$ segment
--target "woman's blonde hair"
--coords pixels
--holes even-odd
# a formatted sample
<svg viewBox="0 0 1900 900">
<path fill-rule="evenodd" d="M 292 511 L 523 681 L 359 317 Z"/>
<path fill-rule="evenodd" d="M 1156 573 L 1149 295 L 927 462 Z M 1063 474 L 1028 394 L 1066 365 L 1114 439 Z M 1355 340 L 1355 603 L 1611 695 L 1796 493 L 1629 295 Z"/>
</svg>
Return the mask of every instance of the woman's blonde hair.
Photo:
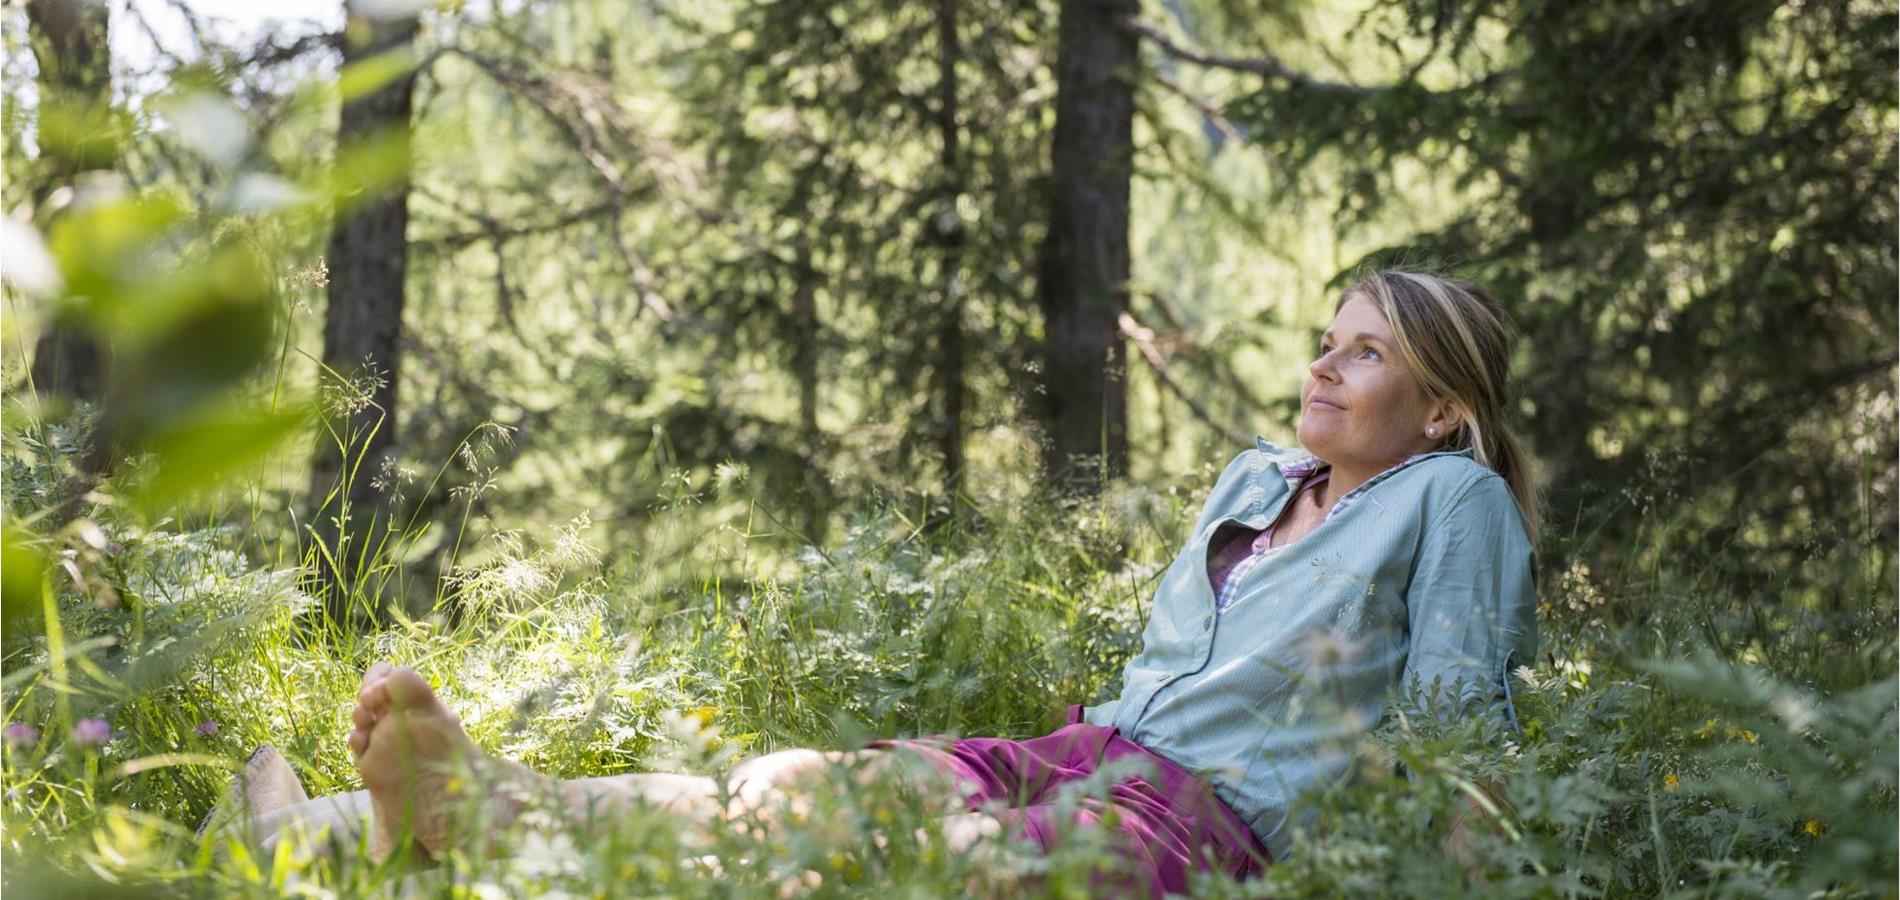
<svg viewBox="0 0 1900 900">
<path fill-rule="evenodd" d="M 1502 308 L 1486 290 L 1473 283 L 1416 271 L 1385 269 L 1361 277 L 1340 296 L 1335 312 L 1356 295 L 1373 303 L 1394 333 L 1400 351 L 1414 376 L 1432 399 L 1447 399 L 1461 414 L 1459 426 L 1439 440 L 1439 449 L 1473 449 L 1475 460 L 1503 476 L 1517 500 L 1529 535 L 1535 542 L 1541 521 L 1541 501 L 1527 452 L 1509 421 L 1513 401 L 1509 373 L 1511 337 Z"/>
</svg>

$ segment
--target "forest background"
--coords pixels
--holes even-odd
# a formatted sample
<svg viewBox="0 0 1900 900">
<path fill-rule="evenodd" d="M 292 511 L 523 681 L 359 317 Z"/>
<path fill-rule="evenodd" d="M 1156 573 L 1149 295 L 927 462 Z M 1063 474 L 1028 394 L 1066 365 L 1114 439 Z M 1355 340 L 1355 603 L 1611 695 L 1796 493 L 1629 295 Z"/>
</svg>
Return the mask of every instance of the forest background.
<svg viewBox="0 0 1900 900">
<path fill-rule="evenodd" d="M 1491 735 L 1478 724 L 1380 723 L 1347 784 L 1315 796 L 1305 852 L 1254 883 L 1205 883 L 1208 894 L 1438 893 L 1467 883 L 1435 847 L 1453 803 L 1488 776 L 1511 776 L 1480 850 L 1488 888 L 1521 894 L 1892 895 L 1895 876 L 1896 10 L 1866 2 L 1312 2 L 1005 0 L 671 3 L 364 0 L 295 20 L 174 0 L 37 0 L 5 6 L 4 132 L 5 874 L 10 885 L 200 893 L 382 890 L 400 874 L 288 851 L 265 860 L 191 838 L 234 766 L 262 741 L 282 747 L 314 793 L 357 787 L 340 739 L 356 672 L 377 657 L 415 661 L 449 693 L 482 743 L 568 776 L 672 765 L 713 771 L 755 752 L 916 733 L 1037 734 L 1047 708 L 1112 692 L 1146 614 L 1147 594 L 1221 465 L 1258 435 L 1291 446 L 1299 385 L 1340 288 L 1367 265 L 1438 266 L 1491 287 L 1519 332 L 1514 387 L 1548 506 L 1539 546 L 1544 656 L 1521 671 L 1523 733 Z M 819 873 L 818 890 L 935 892 L 1004 870 L 853 842 L 865 822 L 911 821 L 874 793 L 835 797 L 834 824 L 767 847 L 729 833 L 720 851 L 757 864 L 713 874 L 643 821 L 543 852 L 456 861 L 456 869 L 511 891 L 776 892 L 791 872 Z M 1083 845 L 1070 856 L 1018 861 L 1060 894 L 1108 859 Z"/>
</svg>

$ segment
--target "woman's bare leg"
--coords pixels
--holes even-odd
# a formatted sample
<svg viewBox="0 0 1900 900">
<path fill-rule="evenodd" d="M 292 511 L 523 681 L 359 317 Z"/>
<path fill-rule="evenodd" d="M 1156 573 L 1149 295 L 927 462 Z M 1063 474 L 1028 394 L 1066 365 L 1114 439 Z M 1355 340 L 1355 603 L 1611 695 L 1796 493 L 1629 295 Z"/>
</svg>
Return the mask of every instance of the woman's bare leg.
<svg viewBox="0 0 1900 900">
<path fill-rule="evenodd" d="M 277 845 L 287 840 L 325 856 L 334 852 L 347 853 L 356 847 L 368 825 L 369 799 L 366 790 L 317 797 L 282 809 L 249 817 L 246 823 L 247 834 L 261 846 L 266 856 L 274 853 Z"/>
<path fill-rule="evenodd" d="M 729 818 L 770 809 L 775 802 L 788 806 L 785 811 L 800 817 L 809 811 L 809 793 L 831 773 L 848 772 L 856 784 L 906 782 L 927 798 L 936 801 L 933 814 L 943 815 L 961 807 L 961 791 L 955 779 L 919 760 L 908 760 L 891 750 L 826 751 L 791 749 L 764 755 L 735 767 L 728 776 L 733 795 L 727 813 Z"/>
<path fill-rule="evenodd" d="M 660 809 L 704 827 L 722 812 L 720 783 L 713 778 L 669 773 L 638 773 L 557 781 L 565 810 L 604 821 L 638 806 Z M 734 819 L 751 814 L 773 816 L 783 811 L 801 809 L 802 789 L 834 765 L 862 765 L 867 775 L 881 771 L 876 760 L 861 760 L 853 754 L 790 750 L 761 756 L 736 767 L 727 779 L 732 786 L 723 813 Z M 287 838 L 305 844 L 322 853 L 354 848 L 367 827 L 372 812 L 368 790 L 323 796 L 247 818 L 247 832 L 268 851 Z"/>
<path fill-rule="evenodd" d="M 461 784 L 451 770 L 460 767 L 483 779 L 482 796 L 497 798 L 485 804 L 485 826 L 500 827 L 513 820 L 528 795 L 553 796 L 565 808 L 608 819 L 637 805 L 658 806 L 697 824 L 722 815 L 730 819 L 758 814 L 773 822 L 782 811 L 796 815 L 809 808 L 808 788 L 823 773 L 843 765 L 864 781 L 891 776 L 917 780 L 925 797 L 941 797 L 944 814 L 961 807 L 962 792 L 955 779 L 917 760 L 900 760 L 897 752 L 877 750 L 834 752 L 790 750 L 768 754 L 738 766 L 728 775 L 729 793 L 711 778 L 666 774 L 640 774 L 560 781 L 480 752 L 414 669 L 378 665 L 367 672 L 348 740 L 366 786 L 371 814 L 371 850 L 381 856 L 391 850 L 399 827 L 413 835 L 426 851 L 439 856 L 452 842 L 482 837 L 465 821 L 456 799 L 476 786 Z"/>
<path fill-rule="evenodd" d="M 996 817 L 980 812 L 971 812 L 942 817 L 941 822 L 945 847 L 950 853 L 957 854 L 968 852 L 979 844 L 1000 835 L 1003 829 L 1002 822 Z"/>
<path fill-rule="evenodd" d="M 664 773 L 643 773 L 567 780 L 557 783 L 569 811 L 581 816 L 595 815 L 605 820 L 639 803 L 702 823 L 718 812 L 718 785 L 712 778 Z M 368 790 L 323 796 L 277 810 L 250 816 L 246 822 L 247 833 L 268 853 L 284 840 L 291 840 L 325 855 L 353 850 L 370 825 L 372 807 Z"/>
</svg>

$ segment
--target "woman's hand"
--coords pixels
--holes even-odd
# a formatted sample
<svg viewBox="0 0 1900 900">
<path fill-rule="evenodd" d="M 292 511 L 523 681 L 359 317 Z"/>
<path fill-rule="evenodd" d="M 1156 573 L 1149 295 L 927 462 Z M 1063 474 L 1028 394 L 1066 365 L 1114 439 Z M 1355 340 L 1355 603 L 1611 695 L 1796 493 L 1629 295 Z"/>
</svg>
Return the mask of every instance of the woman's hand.
<svg viewBox="0 0 1900 900">
<path fill-rule="evenodd" d="M 1478 791 L 1484 795 L 1485 800 L 1469 794 L 1463 795 L 1463 805 L 1445 837 L 1440 842 L 1440 848 L 1449 857 L 1465 868 L 1467 885 L 1475 885 L 1483 880 L 1484 870 L 1476 859 L 1476 830 L 1483 827 L 1495 815 L 1509 815 L 1499 798 L 1505 796 L 1502 783 L 1490 782 L 1477 785 Z"/>
</svg>

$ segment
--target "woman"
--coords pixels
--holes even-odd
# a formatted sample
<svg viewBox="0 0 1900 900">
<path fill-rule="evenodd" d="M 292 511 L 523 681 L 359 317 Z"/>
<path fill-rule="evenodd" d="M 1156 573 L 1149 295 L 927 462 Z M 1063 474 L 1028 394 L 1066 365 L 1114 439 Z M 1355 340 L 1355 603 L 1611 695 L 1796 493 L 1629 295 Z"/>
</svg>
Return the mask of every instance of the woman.
<svg viewBox="0 0 1900 900">
<path fill-rule="evenodd" d="M 1119 696 L 1100 706 L 1071 708 L 1070 725 L 1030 740 L 876 741 L 854 753 L 788 749 L 737 766 L 728 805 L 713 779 L 655 773 L 558 782 L 482 755 L 414 670 L 379 664 L 366 674 L 348 741 L 366 784 L 373 848 L 383 853 L 402 832 L 436 855 L 472 835 L 441 762 L 475 761 L 507 783 L 557 790 L 574 804 L 599 809 L 637 798 L 702 816 L 732 815 L 796 797 L 798 781 L 837 762 L 864 762 L 881 771 L 900 759 L 930 761 L 911 776 L 967 809 L 946 820 L 946 837 L 960 845 L 1003 831 L 1048 847 L 1057 838 L 1051 801 L 1060 787 L 1113 760 L 1134 758 L 1149 774 L 1116 782 L 1106 803 L 1083 804 L 1078 815 L 1087 821 L 1115 808 L 1113 841 L 1140 873 L 1139 889 L 1180 892 L 1195 867 L 1245 876 L 1292 850 L 1289 810 L 1301 790 L 1341 776 L 1353 740 L 1379 719 L 1395 691 L 1428 710 L 1449 712 L 1480 704 L 1508 711 L 1508 666 L 1533 659 L 1536 642 L 1533 549 L 1537 504 L 1523 452 L 1506 425 L 1508 341 L 1495 300 L 1471 284 L 1419 273 L 1387 271 L 1365 277 L 1342 294 L 1301 391 L 1300 452 L 1260 441 L 1228 465 L 1157 592 L 1140 653 L 1127 664 Z M 312 817 L 316 801 L 281 810 L 256 823 L 266 830 Z M 512 801 L 495 800 L 494 818 L 508 819 Z M 348 814 L 360 795 L 332 806 Z"/>
</svg>

